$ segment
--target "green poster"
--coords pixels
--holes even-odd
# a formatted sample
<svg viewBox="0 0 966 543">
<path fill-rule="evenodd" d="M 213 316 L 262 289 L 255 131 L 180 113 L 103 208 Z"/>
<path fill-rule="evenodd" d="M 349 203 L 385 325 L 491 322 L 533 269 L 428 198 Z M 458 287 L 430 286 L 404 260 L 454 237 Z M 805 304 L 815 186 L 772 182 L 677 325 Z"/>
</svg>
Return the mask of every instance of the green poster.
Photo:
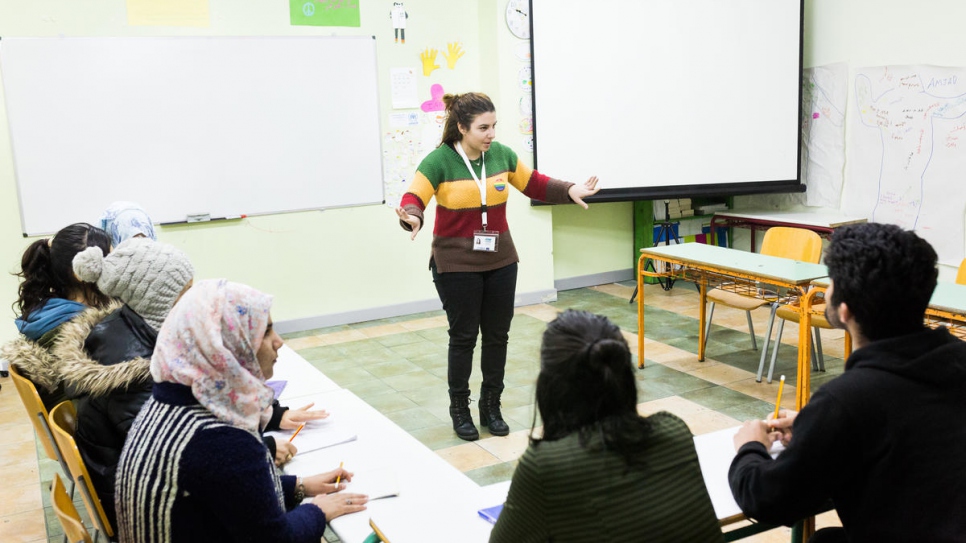
<svg viewBox="0 0 966 543">
<path fill-rule="evenodd" d="M 291 25 L 326 26 L 360 27 L 360 19 L 359 0 L 290 0 Z"/>
</svg>

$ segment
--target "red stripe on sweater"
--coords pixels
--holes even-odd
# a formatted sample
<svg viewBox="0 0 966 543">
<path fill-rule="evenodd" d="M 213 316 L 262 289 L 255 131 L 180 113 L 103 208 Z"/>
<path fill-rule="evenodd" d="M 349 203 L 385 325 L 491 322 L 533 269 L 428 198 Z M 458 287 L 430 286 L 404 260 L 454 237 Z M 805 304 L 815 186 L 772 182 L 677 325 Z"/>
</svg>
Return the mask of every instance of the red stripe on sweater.
<svg viewBox="0 0 966 543">
<path fill-rule="evenodd" d="M 482 229 L 482 214 L 479 208 L 460 210 L 452 210 L 437 205 L 434 231 L 434 235 L 445 237 L 458 237 L 471 238 L 474 232 Z M 506 217 L 506 204 L 488 207 L 488 231 L 506 232 L 508 228 Z"/>
<path fill-rule="evenodd" d="M 535 170 L 534 169 L 523 193 L 530 198 L 545 201 L 548 183 L 550 179 L 549 177 Z"/>
<path fill-rule="evenodd" d="M 404 208 L 408 205 L 413 205 L 417 207 L 421 210 L 425 210 L 425 204 L 415 194 L 407 192 L 403 196 L 400 202 L 400 207 Z"/>
</svg>

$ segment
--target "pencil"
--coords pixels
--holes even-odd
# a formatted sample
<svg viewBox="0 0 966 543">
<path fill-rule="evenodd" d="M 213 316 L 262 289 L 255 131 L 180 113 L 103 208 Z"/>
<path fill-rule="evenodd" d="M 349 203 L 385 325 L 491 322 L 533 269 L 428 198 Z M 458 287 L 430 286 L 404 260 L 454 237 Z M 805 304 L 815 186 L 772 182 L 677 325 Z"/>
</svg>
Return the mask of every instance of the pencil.
<svg viewBox="0 0 966 543">
<path fill-rule="evenodd" d="M 293 434 L 290 438 L 288 442 L 292 442 L 294 439 L 304 427 L 306 423 L 302 423 Z"/>
<path fill-rule="evenodd" d="M 781 374 L 780 380 L 775 408 L 774 419 L 778 419 L 781 403 L 782 393 L 785 380 L 785 376 Z"/>
<path fill-rule="evenodd" d="M 339 484 L 341 480 L 341 475 L 344 464 L 344 462 L 340 462 L 339 471 L 336 482 L 335 483 L 337 490 Z"/>
</svg>

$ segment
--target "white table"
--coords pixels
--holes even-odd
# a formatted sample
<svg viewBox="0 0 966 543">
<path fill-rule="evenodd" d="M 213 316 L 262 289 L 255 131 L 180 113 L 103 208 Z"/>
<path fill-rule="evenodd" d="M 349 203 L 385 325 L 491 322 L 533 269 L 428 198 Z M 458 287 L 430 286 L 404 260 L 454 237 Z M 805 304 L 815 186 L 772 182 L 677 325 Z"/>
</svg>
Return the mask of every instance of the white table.
<svg viewBox="0 0 966 543">
<path fill-rule="evenodd" d="M 712 236 L 717 232 L 717 228 L 730 227 L 743 227 L 751 229 L 751 251 L 755 252 L 757 230 L 765 230 L 774 226 L 783 226 L 809 229 L 828 239 L 837 227 L 868 222 L 866 218 L 844 214 L 839 210 L 824 208 L 802 208 L 793 210 L 732 210 L 716 212 L 712 218 L 711 225 Z"/>
<path fill-rule="evenodd" d="M 313 394 L 341 390 L 340 386 L 326 376 L 287 345 L 283 345 L 279 352 L 278 359 L 274 367 L 274 375 L 269 381 L 286 380 L 287 384 L 278 398 L 281 403 L 289 407 L 298 407 L 303 404 L 293 405 L 292 400 Z"/>
<path fill-rule="evenodd" d="M 491 526 L 476 514 L 479 508 L 491 505 L 477 484 L 369 405 L 346 389 L 301 397 L 300 401 L 314 401 L 318 407 L 326 409 L 338 424 L 356 429 L 357 440 L 325 449 L 299 454 L 285 468 L 285 473 L 305 476 L 334 469 L 343 461 L 345 470 L 356 472 L 392 468 L 395 472 L 400 492 L 400 496 L 371 501 L 366 511 L 337 518 L 330 525 L 344 543 L 362 542 L 373 531 L 369 523 L 370 518 L 376 518 L 393 532 L 393 543 L 404 543 L 408 541 L 434 541 L 431 534 L 459 528 L 458 532 L 448 531 L 450 537 L 459 532 L 461 541 L 487 541 Z M 409 540 L 404 533 L 411 530 L 419 536 Z"/>
</svg>

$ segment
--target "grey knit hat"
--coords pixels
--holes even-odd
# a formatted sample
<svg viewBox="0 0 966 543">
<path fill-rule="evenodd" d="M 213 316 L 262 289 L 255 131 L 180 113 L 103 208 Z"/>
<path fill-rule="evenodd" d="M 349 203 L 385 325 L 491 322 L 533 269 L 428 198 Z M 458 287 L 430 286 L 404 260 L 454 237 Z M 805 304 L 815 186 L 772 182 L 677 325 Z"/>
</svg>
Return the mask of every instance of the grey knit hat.
<svg viewBox="0 0 966 543">
<path fill-rule="evenodd" d="M 193 279 L 194 269 L 186 254 L 173 246 L 146 238 L 132 238 L 123 242 L 105 257 L 99 247 L 90 247 L 76 255 L 73 260 L 73 268 L 76 275 L 83 281 L 96 284 L 99 290 L 109 296 L 116 297 L 128 305 L 156 330 L 160 329 L 163 322 L 182 290 Z"/>
</svg>

